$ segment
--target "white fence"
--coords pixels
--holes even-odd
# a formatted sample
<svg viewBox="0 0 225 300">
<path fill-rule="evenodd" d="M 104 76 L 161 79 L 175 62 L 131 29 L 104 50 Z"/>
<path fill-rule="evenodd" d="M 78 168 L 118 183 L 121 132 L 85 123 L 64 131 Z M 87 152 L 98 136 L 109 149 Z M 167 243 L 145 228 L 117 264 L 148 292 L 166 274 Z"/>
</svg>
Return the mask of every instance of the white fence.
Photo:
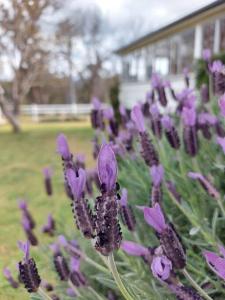
<svg viewBox="0 0 225 300">
<path fill-rule="evenodd" d="M 21 114 L 24 115 L 31 116 L 31 117 L 34 122 L 38 122 L 40 120 L 40 116 L 57 116 L 55 115 L 62 116 L 74 116 L 85 115 L 89 114 L 92 108 L 92 104 L 61 104 L 41 105 L 33 104 L 31 105 L 22 105 L 21 108 Z"/>
</svg>

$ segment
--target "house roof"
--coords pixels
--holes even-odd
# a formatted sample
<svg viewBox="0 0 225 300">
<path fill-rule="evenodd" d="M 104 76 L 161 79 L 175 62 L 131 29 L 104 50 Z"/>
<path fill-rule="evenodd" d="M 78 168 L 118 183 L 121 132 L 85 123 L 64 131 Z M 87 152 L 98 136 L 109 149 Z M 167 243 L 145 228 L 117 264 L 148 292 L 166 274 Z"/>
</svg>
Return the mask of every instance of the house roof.
<svg viewBox="0 0 225 300">
<path fill-rule="evenodd" d="M 178 20 L 167 25 L 140 38 L 116 50 L 115 53 L 120 55 L 124 55 L 130 52 L 143 47 L 152 43 L 160 40 L 181 31 L 194 26 L 199 23 L 209 19 L 221 15 L 225 13 L 225 0 L 218 0 L 198 10 L 193 12 Z"/>
</svg>

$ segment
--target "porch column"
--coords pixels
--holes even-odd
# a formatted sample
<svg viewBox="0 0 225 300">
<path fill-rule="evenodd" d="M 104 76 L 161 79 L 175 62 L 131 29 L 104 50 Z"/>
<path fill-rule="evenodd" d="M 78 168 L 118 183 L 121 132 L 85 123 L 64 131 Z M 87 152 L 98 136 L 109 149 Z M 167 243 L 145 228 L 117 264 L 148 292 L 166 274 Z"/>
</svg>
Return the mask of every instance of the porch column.
<svg viewBox="0 0 225 300">
<path fill-rule="evenodd" d="M 214 37 L 214 41 L 213 50 L 214 54 L 218 54 L 220 51 L 220 31 L 221 33 L 220 26 L 220 19 L 217 19 L 215 22 Z"/>
<path fill-rule="evenodd" d="M 197 59 L 201 58 L 202 56 L 203 40 L 203 29 L 201 24 L 197 24 L 199 25 L 196 25 L 195 29 L 195 33 L 194 50 L 194 58 Z"/>
</svg>

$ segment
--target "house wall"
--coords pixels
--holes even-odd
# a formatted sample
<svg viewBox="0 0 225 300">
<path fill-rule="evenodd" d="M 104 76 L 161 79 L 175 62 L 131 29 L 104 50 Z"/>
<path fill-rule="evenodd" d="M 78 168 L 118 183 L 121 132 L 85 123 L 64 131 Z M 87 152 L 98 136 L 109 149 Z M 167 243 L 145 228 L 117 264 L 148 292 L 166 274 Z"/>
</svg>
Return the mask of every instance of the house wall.
<svg viewBox="0 0 225 300">
<path fill-rule="evenodd" d="M 181 32 L 174 34 L 163 39 L 147 45 L 141 48 L 133 50 L 121 56 L 123 71 L 121 77 L 121 86 L 120 99 L 127 107 L 131 107 L 136 102 L 144 98 L 146 93 L 149 89 L 151 75 L 155 72 L 159 73 L 164 77 L 169 77 L 176 88 L 181 89 L 183 85 L 182 71 L 186 66 L 192 72 L 194 69 L 195 60 L 201 58 L 202 56 L 203 49 L 210 49 L 215 54 L 222 52 L 225 52 L 225 12 L 214 18 L 210 18 L 201 23 L 199 23 L 192 27 L 186 28 Z"/>
<path fill-rule="evenodd" d="M 144 102 L 145 100 L 146 94 L 150 89 L 150 85 L 149 81 L 140 82 L 122 82 L 120 88 L 120 100 L 123 105 L 128 108 L 132 108 L 138 101 Z M 170 75 L 172 76 L 167 76 L 166 79 L 170 81 L 172 85 L 172 86 L 176 92 L 180 92 L 185 86 L 184 79 L 182 75 Z M 170 105 L 167 108 L 168 112 L 169 112 L 174 110 L 175 104 L 169 92 L 167 90 L 167 97 L 169 101 Z M 194 87 L 195 83 L 194 74 L 190 74 L 190 87 Z"/>
</svg>

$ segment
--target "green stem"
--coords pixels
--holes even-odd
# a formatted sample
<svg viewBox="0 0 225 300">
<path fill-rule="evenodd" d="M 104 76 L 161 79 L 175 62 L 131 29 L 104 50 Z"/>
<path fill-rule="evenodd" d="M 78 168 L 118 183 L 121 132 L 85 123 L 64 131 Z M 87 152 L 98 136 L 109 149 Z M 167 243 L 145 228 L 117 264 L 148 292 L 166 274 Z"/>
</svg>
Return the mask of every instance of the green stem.
<svg viewBox="0 0 225 300">
<path fill-rule="evenodd" d="M 75 292 L 76 296 L 81 296 L 80 292 L 78 291 L 77 286 L 76 288 L 70 280 L 69 279 L 68 284 L 73 291 Z"/>
<path fill-rule="evenodd" d="M 217 197 L 217 201 L 223 215 L 224 218 L 225 216 L 225 211 L 222 201 L 223 200 L 219 197 L 218 199 Z"/>
<path fill-rule="evenodd" d="M 96 298 L 100 300 L 104 300 L 104 298 L 99 295 L 92 287 L 88 287 L 88 288 L 92 294 L 96 296 Z"/>
<path fill-rule="evenodd" d="M 134 300 L 132 296 L 129 293 L 123 283 L 118 272 L 114 259 L 113 253 L 111 253 L 108 257 L 108 262 L 110 270 L 119 289 L 123 296 L 126 300 Z"/>
<path fill-rule="evenodd" d="M 44 299 L 47 300 L 52 300 L 52 298 L 46 293 L 45 292 L 40 286 L 37 293 Z"/>
<path fill-rule="evenodd" d="M 191 276 L 185 268 L 182 272 L 183 272 L 183 274 L 185 277 L 191 284 L 205 299 L 210 300 L 214 300 L 203 290 Z"/>
<path fill-rule="evenodd" d="M 87 256 L 84 256 L 83 259 L 88 263 L 93 266 L 97 269 L 104 273 L 109 274 L 110 274 L 110 271 L 108 269 L 97 263 Z"/>
</svg>

